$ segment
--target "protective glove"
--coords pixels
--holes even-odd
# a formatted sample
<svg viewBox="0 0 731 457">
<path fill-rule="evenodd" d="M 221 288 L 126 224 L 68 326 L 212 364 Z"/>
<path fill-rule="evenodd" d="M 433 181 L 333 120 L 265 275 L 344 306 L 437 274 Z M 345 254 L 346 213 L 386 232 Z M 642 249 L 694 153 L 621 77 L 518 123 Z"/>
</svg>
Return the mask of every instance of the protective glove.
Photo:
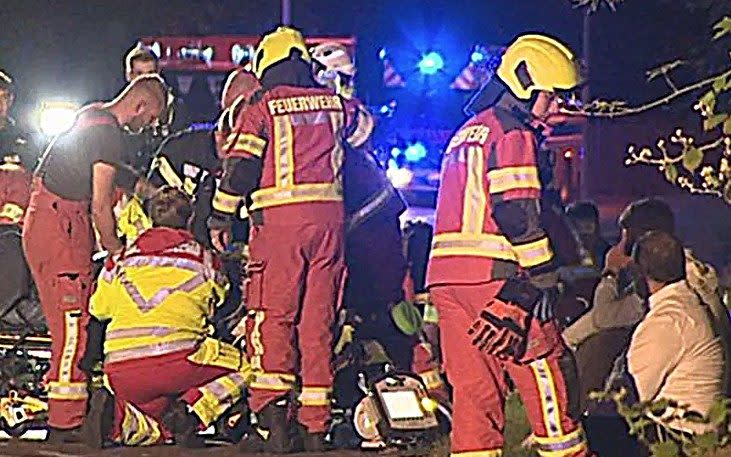
<svg viewBox="0 0 731 457">
<path fill-rule="evenodd" d="M 540 290 L 540 295 L 533 308 L 532 315 L 542 323 L 548 322 L 554 318 L 554 309 L 559 297 L 559 290 L 555 286 L 550 288 Z"/>
<path fill-rule="evenodd" d="M 497 298 L 505 302 L 514 304 L 532 315 L 541 323 L 546 322 L 554 318 L 554 309 L 559 297 L 559 291 L 558 286 L 552 282 L 539 283 L 543 286 L 538 286 L 536 282 L 518 278 L 513 278 L 506 281 Z"/>
<path fill-rule="evenodd" d="M 468 332 L 472 339 L 472 344 L 481 351 L 502 358 L 515 357 L 523 352 L 525 345 L 531 316 L 526 310 L 516 305 L 498 300 L 493 300 L 481 311 L 479 316 L 474 322 Z"/>
</svg>

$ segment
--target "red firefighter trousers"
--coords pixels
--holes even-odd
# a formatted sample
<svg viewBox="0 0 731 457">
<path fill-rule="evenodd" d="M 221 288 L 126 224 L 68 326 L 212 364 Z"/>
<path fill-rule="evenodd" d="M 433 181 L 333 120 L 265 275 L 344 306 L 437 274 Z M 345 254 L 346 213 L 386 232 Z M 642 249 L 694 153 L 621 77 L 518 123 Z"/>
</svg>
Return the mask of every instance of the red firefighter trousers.
<svg viewBox="0 0 731 457">
<path fill-rule="evenodd" d="M 589 453 L 581 428 L 568 414 L 568 396 L 566 384 L 558 362 L 565 349 L 560 344 L 547 356 L 525 364 L 501 360 L 477 350 L 472 344 L 467 331 L 487 302 L 493 300 L 503 285 L 502 280 L 483 284 L 438 286 L 431 288 L 431 299 L 438 309 L 443 358 L 448 379 L 453 387 L 453 419 L 451 447 L 453 456 L 499 457 L 504 441 L 504 404 L 508 389 L 506 375 L 511 378 L 523 401 L 538 449 L 539 455 L 547 457 L 583 456 Z"/>
<path fill-rule="evenodd" d="M 115 363 L 105 366 L 105 373 L 115 397 L 115 415 L 111 438 L 117 443 L 133 446 L 142 446 L 160 444 L 172 438 L 171 432 L 165 428 L 162 422 L 163 416 L 174 401 L 179 400 L 187 404 L 200 421 L 202 426 L 208 426 L 242 397 L 243 389 L 247 380 L 243 374 L 231 369 L 188 361 L 191 351 L 183 351 L 166 355 Z M 160 375 L 162 369 L 165 375 Z"/>
<path fill-rule="evenodd" d="M 252 368 L 258 372 L 256 379 L 250 386 L 250 406 L 254 412 L 259 412 L 269 404 L 289 394 L 295 384 L 295 374 L 301 378 L 301 390 L 298 400 L 298 421 L 312 433 L 325 432 L 330 419 L 330 402 L 333 381 L 332 354 L 335 316 L 341 302 L 346 269 L 344 260 L 343 227 L 342 222 L 305 223 L 293 225 L 267 223 L 252 227 L 250 241 L 250 257 L 246 290 L 247 320 L 247 350 Z"/>
<path fill-rule="evenodd" d="M 51 365 L 46 377 L 49 400 L 49 425 L 54 428 L 67 429 L 78 427 L 82 423 L 86 408 L 87 396 L 86 375 L 76 366 L 86 347 L 86 325 L 88 321 L 88 304 L 92 286 L 91 263 L 93 236 L 89 214 L 89 203 L 65 200 L 47 190 L 40 181 L 36 179 L 25 219 L 23 233 L 23 247 L 28 264 L 39 294 L 41 305 L 51 333 Z"/>
</svg>

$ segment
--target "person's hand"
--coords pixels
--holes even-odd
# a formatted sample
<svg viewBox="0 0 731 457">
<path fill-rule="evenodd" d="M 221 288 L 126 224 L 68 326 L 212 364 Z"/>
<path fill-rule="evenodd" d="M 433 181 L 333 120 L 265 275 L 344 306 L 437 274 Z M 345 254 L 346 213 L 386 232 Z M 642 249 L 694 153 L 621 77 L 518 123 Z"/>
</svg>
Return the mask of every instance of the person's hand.
<svg viewBox="0 0 731 457">
<path fill-rule="evenodd" d="M 215 249 L 221 252 L 226 252 L 226 246 L 230 245 L 231 236 L 231 231 L 227 228 L 211 228 L 209 232 L 212 243 Z"/>
<path fill-rule="evenodd" d="M 118 258 L 120 254 L 121 254 L 125 247 L 124 243 L 120 240 L 116 240 L 119 242 L 117 243 L 116 243 L 108 249 L 108 254 L 110 258 Z"/>
<path fill-rule="evenodd" d="M 605 259 L 605 269 L 612 272 L 616 275 L 632 261 L 631 257 L 627 256 L 625 253 L 625 249 L 624 240 L 619 243 L 608 250 Z"/>
<path fill-rule="evenodd" d="M 145 199 L 149 198 L 157 191 L 157 187 L 151 184 L 146 178 L 142 177 L 137 180 L 135 187 L 135 192 L 140 198 Z"/>
</svg>

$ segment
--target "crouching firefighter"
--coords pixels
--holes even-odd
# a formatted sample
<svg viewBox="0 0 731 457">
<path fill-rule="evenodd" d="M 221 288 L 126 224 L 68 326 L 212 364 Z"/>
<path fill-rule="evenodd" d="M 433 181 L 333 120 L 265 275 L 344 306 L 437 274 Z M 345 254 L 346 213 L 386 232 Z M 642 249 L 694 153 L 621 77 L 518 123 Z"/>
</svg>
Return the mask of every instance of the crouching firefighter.
<svg viewBox="0 0 731 457">
<path fill-rule="evenodd" d="M 589 451 L 580 426 L 568 413 L 568 390 L 560 365 L 564 347 L 551 312 L 555 280 L 552 248 L 540 223 L 540 186 L 536 160 L 536 139 L 529 123 L 556 109 L 556 91 L 572 89 L 579 82 L 572 52 L 559 42 L 544 35 L 522 35 L 508 47 L 493 77 L 473 99 L 467 109 L 473 116 L 455 135 L 449 143 L 442 168 L 433 244 L 427 278 L 432 300 L 438 310 L 442 350 L 447 376 L 454 389 L 451 451 L 453 456 L 499 456 L 504 442 L 504 402 L 508 388 L 506 374 L 511 378 L 523 399 L 539 455 L 555 457 L 588 455 Z"/>
<path fill-rule="evenodd" d="M 105 344 L 104 386 L 93 393 L 84 427 L 84 436 L 87 446 L 101 448 L 107 441 L 130 446 L 146 446 L 173 441 L 187 447 L 197 447 L 203 444 L 196 432 L 209 426 L 239 400 L 252 372 L 243 354 L 231 345 L 209 338 L 209 319 L 213 309 L 224 298 L 226 283 L 215 255 L 196 241 L 188 229 L 192 212 L 191 202 L 181 190 L 164 186 L 151 197 L 146 208 L 154 226 L 144 233 L 114 261 L 109 260 L 99 278 L 97 289 L 91 299 L 90 312 L 98 320 L 107 322 Z"/>
<path fill-rule="evenodd" d="M 236 125 L 237 143 L 242 151 L 234 168 L 236 189 L 223 189 L 241 196 L 251 195 L 250 217 L 252 225 L 246 290 L 247 320 L 247 347 L 253 368 L 262 370 L 250 389 L 249 405 L 259 418 L 258 430 L 242 442 L 243 450 L 262 449 L 278 453 L 292 451 L 288 410 L 294 406 L 291 397 L 298 374 L 301 380 L 296 417 L 306 451 L 323 450 L 331 416 L 333 328 L 345 277 L 344 246 L 344 215 L 341 170 L 345 152 L 342 141 L 364 142 L 359 136 L 363 129 L 356 109 L 332 90 L 318 87 L 311 74 L 311 57 L 299 31 L 287 27 L 281 27 L 262 38 L 255 55 L 253 69 L 263 88 L 254 102 L 243 111 Z M 212 219 L 213 238 L 219 237 L 224 227 Z M 222 187 L 227 183 L 228 166 L 222 179 Z"/>
</svg>

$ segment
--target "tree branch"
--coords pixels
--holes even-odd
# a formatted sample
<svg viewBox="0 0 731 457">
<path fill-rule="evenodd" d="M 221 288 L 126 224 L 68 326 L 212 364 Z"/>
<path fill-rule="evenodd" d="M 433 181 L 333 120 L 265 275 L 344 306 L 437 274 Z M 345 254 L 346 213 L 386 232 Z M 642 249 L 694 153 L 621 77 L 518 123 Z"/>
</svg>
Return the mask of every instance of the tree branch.
<svg viewBox="0 0 731 457">
<path fill-rule="evenodd" d="M 561 110 L 562 114 L 572 115 L 576 115 L 594 118 L 612 118 L 637 114 L 650 110 L 669 103 L 680 96 L 687 94 L 696 90 L 712 84 L 719 77 L 731 77 L 731 69 L 727 71 L 702 80 L 690 85 L 677 89 L 671 93 L 661 98 L 636 107 L 626 107 L 615 105 L 610 106 L 611 111 L 605 112 L 591 109 L 591 105 L 586 109 L 574 110 L 562 108 Z"/>
</svg>

